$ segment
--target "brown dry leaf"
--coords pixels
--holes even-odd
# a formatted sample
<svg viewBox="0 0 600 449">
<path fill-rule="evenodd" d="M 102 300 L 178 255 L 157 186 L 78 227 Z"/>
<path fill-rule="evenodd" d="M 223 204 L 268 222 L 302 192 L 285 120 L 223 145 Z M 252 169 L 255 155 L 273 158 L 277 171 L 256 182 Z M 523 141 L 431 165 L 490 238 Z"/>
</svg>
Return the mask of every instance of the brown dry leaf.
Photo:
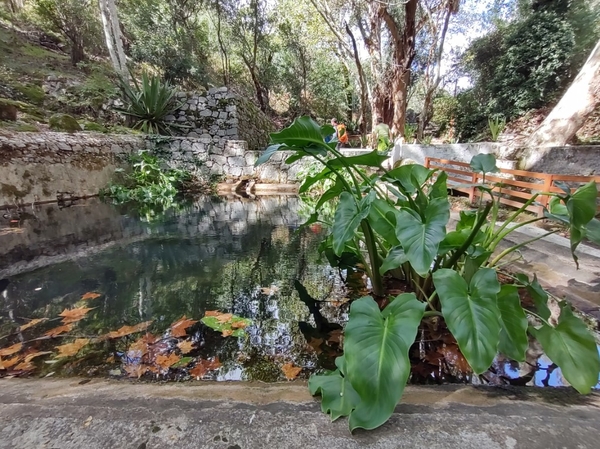
<svg viewBox="0 0 600 449">
<path fill-rule="evenodd" d="M 135 333 L 144 331 L 151 325 L 153 321 L 149 321 L 143 322 L 133 326 L 123 326 L 116 331 L 112 331 L 102 336 L 103 339 L 110 339 L 119 338 Z"/>
<path fill-rule="evenodd" d="M 115 359 L 114 355 L 112 355 L 108 357 L 105 362 L 106 363 L 110 364 L 115 363 Z"/>
<path fill-rule="evenodd" d="M 17 365 L 14 367 L 14 371 L 31 371 L 35 369 L 35 365 L 31 362 L 21 362 L 21 363 Z"/>
<path fill-rule="evenodd" d="M 167 356 L 168 355 L 160 355 L 156 357 L 155 362 L 158 366 L 164 369 L 167 369 L 176 363 L 181 359 L 181 357 L 173 353 L 172 353 Z"/>
<path fill-rule="evenodd" d="M 0 369 L 9 369 L 21 361 L 21 357 L 19 356 L 12 357 L 14 358 L 4 360 L 0 360 Z"/>
<path fill-rule="evenodd" d="M 83 427 L 88 427 L 91 423 L 93 419 L 92 415 L 91 417 L 90 415 L 84 422 Z"/>
<path fill-rule="evenodd" d="M 148 343 L 142 338 L 140 338 L 129 346 L 129 351 L 139 351 L 142 357 L 146 354 L 148 353 Z"/>
<path fill-rule="evenodd" d="M 231 329 L 224 329 L 222 332 L 222 336 L 225 337 L 227 337 L 233 334 L 233 330 Z"/>
<path fill-rule="evenodd" d="M 215 358 L 208 360 L 204 359 L 200 359 L 197 361 L 196 366 L 189 371 L 190 375 L 197 378 L 198 380 L 204 376 L 209 370 L 215 370 L 222 366 L 217 356 Z"/>
<path fill-rule="evenodd" d="M 21 332 L 34 326 L 38 324 L 47 320 L 47 318 L 41 318 L 39 319 L 33 319 L 27 323 L 21 326 L 20 325 L 19 331 Z"/>
<path fill-rule="evenodd" d="M 37 351 L 39 352 L 35 352 L 27 354 L 24 359 L 25 362 L 29 362 L 35 358 L 52 353 L 51 351 Z"/>
<path fill-rule="evenodd" d="M 183 337 L 187 335 L 186 329 L 190 327 L 198 321 L 195 320 L 187 319 L 185 315 L 182 318 L 171 325 L 171 329 L 173 337 Z"/>
<path fill-rule="evenodd" d="M 14 354 L 18 352 L 22 349 L 23 345 L 22 343 L 17 343 L 7 348 L 1 349 L 0 350 L 0 356 L 8 356 Z"/>
<path fill-rule="evenodd" d="M 148 371 L 148 366 L 140 364 L 130 364 L 124 366 L 124 369 L 127 373 L 129 377 L 134 377 L 139 379 L 144 374 Z"/>
<path fill-rule="evenodd" d="M 58 358 L 63 357 L 67 357 L 75 355 L 79 352 L 79 350 L 89 343 L 90 339 L 81 338 L 83 339 L 76 339 L 74 342 L 63 345 L 56 346 L 56 349 L 60 352 L 57 356 Z"/>
<path fill-rule="evenodd" d="M 318 338 L 310 337 L 312 338 L 308 341 L 308 345 L 312 347 L 315 350 L 316 354 L 321 354 L 323 351 L 320 346 L 324 343 L 324 339 Z"/>
<path fill-rule="evenodd" d="M 226 323 L 224 322 L 230 321 L 233 316 L 233 314 L 231 313 L 223 313 L 225 314 L 220 314 L 215 316 L 217 320 L 221 323 Z"/>
<path fill-rule="evenodd" d="M 247 325 L 248 324 L 244 321 L 236 321 L 231 324 L 232 329 L 236 329 L 245 328 Z"/>
<path fill-rule="evenodd" d="M 206 311 L 205 314 L 205 316 L 209 317 L 210 316 L 217 316 L 221 314 L 221 312 L 217 311 Z"/>
<path fill-rule="evenodd" d="M 271 287 L 263 287 L 261 288 L 261 292 L 266 295 L 271 295 L 278 292 L 279 290 L 279 288 L 275 286 Z"/>
<path fill-rule="evenodd" d="M 282 371 L 288 380 L 292 380 L 296 378 L 302 370 L 302 368 L 300 367 L 296 367 L 291 363 L 285 363 L 281 368 Z"/>
<path fill-rule="evenodd" d="M 343 332 L 340 328 L 335 330 L 331 331 L 328 335 L 327 341 L 333 343 L 341 344 L 343 337 Z"/>
<path fill-rule="evenodd" d="M 84 318 L 87 313 L 94 308 L 89 308 L 79 307 L 81 308 L 66 309 L 58 315 L 63 317 L 62 323 L 66 324 L 70 323 L 74 323 L 79 321 Z"/>
<path fill-rule="evenodd" d="M 472 371 L 470 366 L 463 355 L 460 351 L 457 345 L 443 345 L 438 350 L 444 357 L 447 363 L 453 366 L 463 373 L 469 373 Z"/>
<path fill-rule="evenodd" d="M 44 334 L 45 336 L 54 337 L 67 332 L 71 331 L 73 327 L 73 323 L 69 323 L 61 326 L 59 326 L 48 331 Z"/>
<path fill-rule="evenodd" d="M 94 292 L 86 292 L 81 298 L 81 300 L 92 300 L 97 298 L 101 296 L 102 295 Z"/>
<path fill-rule="evenodd" d="M 193 342 L 191 341 L 186 341 L 188 340 L 180 342 L 178 345 L 177 345 L 180 350 L 182 353 L 183 354 L 187 354 L 193 350 Z"/>
</svg>

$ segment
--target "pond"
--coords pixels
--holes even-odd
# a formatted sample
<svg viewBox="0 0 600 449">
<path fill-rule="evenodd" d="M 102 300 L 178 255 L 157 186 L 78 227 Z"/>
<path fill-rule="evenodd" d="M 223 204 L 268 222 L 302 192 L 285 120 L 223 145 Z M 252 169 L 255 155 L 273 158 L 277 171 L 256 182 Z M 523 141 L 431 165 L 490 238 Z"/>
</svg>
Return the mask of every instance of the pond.
<svg viewBox="0 0 600 449">
<path fill-rule="evenodd" d="M 253 198 L 195 198 L 157 217 L 111 206 L 94 199 L 76 204 L 39 206 L 4 216 L 0 229 L 0 350 L 0 376 L 69 376 L 131 377 L 152 380 L 244 380 L 279 381 L 288 378 L 307 378 L 314 371 L 333 368 L 334 358 L 341 354 L 343 324 L 347 319 L 350 300 L 365 294 L 365 283 L 360 274 L 348 275 L 320 260 L 318 247 L 323 233 L 318 227 L 300 228 L 305 216 L 303 202 L 295 196 Z M 422 353 L 424 345 L 413 348 L 413 383 L 474 382 L 563 385 L 561 373 L 542 353 L 531 348 L 529 365 L 498 359 L 492 370 L 480 379 L 463 373 L 464 362 L 454 343 L 448 340 Z M 211 316 L 219 331 L 207 326 L 205 315 Z"/>
</svg>

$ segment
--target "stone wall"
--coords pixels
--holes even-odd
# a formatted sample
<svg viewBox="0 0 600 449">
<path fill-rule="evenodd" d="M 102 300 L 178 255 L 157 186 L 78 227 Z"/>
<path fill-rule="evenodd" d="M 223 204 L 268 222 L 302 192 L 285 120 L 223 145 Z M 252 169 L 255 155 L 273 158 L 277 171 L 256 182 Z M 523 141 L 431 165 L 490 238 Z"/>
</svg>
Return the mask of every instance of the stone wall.
<svg viewBox="0 0 600 449">
<path fill-rule="evenodd" d="M 226 87 L 210 88 L 205 93 L 191 92 L 182 92 L 177 94 L 177 100 L 182 103 L 174 114 L 166 117 L 167 121 L 181 126 L 178 132 L 181 136 L 217 140 L 245 140 L 250 150 L 263 149 L 269 142 L 269 132 L 273 131 L 273 125 L 265 114 L 250 100 L 236 94 Z"/>
<path fill-rule="evenodd" d="M 391 156 L 393 164 L 405 160 L 411 160 L 424 165 L 425 157 L 430 157 L 454 160 L 465 162 L 470 162 L 471 158 L 479 153 L 494 154 L 500 162 L 499 166 L 506 168 L 523 168 L 520 164 L 531 150 L 524 148 L 515 148 L 501 143 L 484 142 L 478 143 L 431 145 L 414 144 L 406 145 L 396 144 Z M 582 175 L 587 176 L 600 174 L 600 146 L 578 146 L 553 147 L 549 152 L 532 167 L 526 170 L 545 173 Z"/>
</svg>

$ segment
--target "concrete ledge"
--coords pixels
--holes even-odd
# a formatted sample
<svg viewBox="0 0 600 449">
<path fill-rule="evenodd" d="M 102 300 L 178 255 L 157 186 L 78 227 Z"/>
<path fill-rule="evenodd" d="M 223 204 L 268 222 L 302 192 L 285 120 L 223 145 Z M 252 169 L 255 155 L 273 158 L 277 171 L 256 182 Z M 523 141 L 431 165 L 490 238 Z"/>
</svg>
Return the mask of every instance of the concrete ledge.
<svg viewBox="0 0 600 449">
<path fill-rule="evenodd" d="M 531 388 L 503 389 L 458 386 L 408 387 L 403 400 L 388 423 L 372 432 L 360 431 L 350 434 L 345 419 L 330 424 L 328 417 L 321 413 L 318 401 L 309 396 L 305 383 L 267 384 L 228 383 L 148 384 L 125 381 L 94 380 L 84 384 L 78 379 L 39 380 L 0 379 L 0 448 L 126 448 L 143 449 L 172 447 L 183 448 L 293 448 L 324 447 L 330 449 L 345 448 L 591 448 L 597 447 L 597 429 L 600 424 L 600 395 L 580 396 L 570 389 L 544 390 Z"/>
</svg>

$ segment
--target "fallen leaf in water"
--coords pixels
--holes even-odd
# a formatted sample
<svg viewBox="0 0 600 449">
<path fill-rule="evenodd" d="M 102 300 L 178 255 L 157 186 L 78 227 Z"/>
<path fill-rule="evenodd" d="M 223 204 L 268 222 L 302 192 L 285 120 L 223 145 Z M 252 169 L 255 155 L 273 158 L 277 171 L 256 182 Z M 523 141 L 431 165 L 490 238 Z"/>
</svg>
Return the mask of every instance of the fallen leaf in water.
<svg viewBox="0 0 600 449">
<path fill-rule="evenodd" d="M 183 357 L 176 363 L 171 366 L 171 368 L 182 368 L 187 366 L 193 359 L 192 357 Z"/>
<path fill-rule="evenodd" d="M 231 329 L 224 329 L 222 332 L 222 336 L 225 337 L 231 336 L 233 334 L 233 330 Z"/>
<path fill-rule="evenodd" d="M 14 371 L 31 371 L 35 369 L 35 365 L 31 362 L 21 362 L 21 363 L 17 365 L 14 367 Z"/>
<path fill-rule="evenodd" d="M 60 352 L 57 356 L 58 358 L 63 357 L 67 357 L 75 355 L 86 345 L 89 343 L 90 339 L 81 338 L 83 339 L 76 339 L 74 342 L 63 345 L 56 346 L 56 349 Z"/>
<path fill-rule="evenodd" d="M 112 355 L 108 357 L 105 362 L 106 363 L 110 364 L 115 363 L 115 359 L 114 355 Z"/>
<path fill-rule="evenodd" d="M 92 300 L 97 298 L 101 296 L 102 295 L 94 292 L 88 292 L 83 295 L 82 294 L 81 300 Z"/>
<path fill-rule="evenodd" d="M 216 311 L 207 311 L 205 314 L 206 317 L 213 317 L 221 324 L 226 322 L 232 319 L 233 315 L 234 314 L 228 313 L 224 313 Z"/>
<path fill-rule="evenodd" d="M 168 355 L 158 355 L 155 360 L 156 365 L 164 369 L 167 369 L 173 365 L 180 361 L 181 357 L 173 353 L 172 353 L 167 356 Z"/>
<path fill-rule="evenodd" d="M 217 311 L 206 311 L 205 314 L 205 316 L 216 316 L 221 315 L 221 312 Z"/>
<path fill-rule="evenodd" d="M 187 354 L 193 350 L 193 342 L 191 341 L 186 340 L 181 342 L 177 345 L 180 350 L 182 353 L 183 354 Z"/>
<path fill-rule="evenodd" d="M 153 321 L 149 321 L 143 322 L 136 325 L 130 326 L 123 326 L 119 329 L 115 331 L 112 331 L 106 334 L 101 337 L 103 339 L 110 339 L 119 338 L 135 333 L 144 331 L 151 325 Z"/>
<path fill-rule="evenodd" d="M 33 319 L 27 323 L 21 326 L 20 325 L 19 331 L 21 332 L 34 326 L 38 324 L 47 320 L 46 318 L 41 318 L 39 319 Z"/>
<path fill-rule="evenodd" d="M 84 318 L 87 313 L 94 308 L 89 308 L 79 307 L 81 308 L 66 309 L 58 315 L 63 317 L 62 322 L 63 324 L 73 323 L 77 322 Z"/>
<path fill-rule="evenodd" d="M 302 370 L 302 368 L 300 367 L 296 367 L 291 363 L 285 363 L 281 368 L 281 369 L 285 376 L 288 380 L 292 380 L 296 378 Z"/>
<path fill-rule="evenodd" d="M 249 324 L 245 321 L 239 320 L 241 321 L 235 321 L 231 323 L 231 327 L 234 329 L 242 329 L 244 328 Z"/>
<path fill-rule="evenodd" d="M 311 337 L 309 341 L 308 340 L 308 345 L 312 347 L 315 350 L 316 354 L 321 354 L 323 351 L 320 346 L 324 343 L 324 339 Z"/>
<path fill-rule="evenodd" d="M 261 288 L 261 292 L 266 295 L 271 295 L 278 292 L 279 290 L 279 288 L 275 286 L 271 286 L 273 287 L 263 287 Z"/>
<path fill-rule="evenodd" d="M 205 359 L 199 359 L 194 367 L 189 371 L 190 375 L 199 379 L 203 377 L 209 370 L 215 370 L 222 366 L 217 356 L 214 358 L 209 360 Z"/>
<path fill-rule="evenodd" d="M 187 319 L 185 315 L 182 318 L 171 325 L 171 332 L 174 337 L 183 337 L 187 335 L 186 329 L 198 322 L 195 320 Z"/>
<path fill-rule="evenodd" d="M 17 343 L 9 347 L 2 349 L 0 349 L 0 356 L 8 356 L 14 354 L 18 352 L 22 349 L 23 345 L 22 343 Z"/>
<path fill-rule="evenodd" d="M 59 326 L 48 331 L 44 334 L 45 336 L 54 337 L 67 332 L 71 331 L 73 327 L 73 323 L 70 323 L 65 325 Z"/>
<path fill-rule="evenodd" d="M 148 370 L 148 366 L 140 364 L 129 364 L 124 366 L 124 370 L 125 370 L 129 377 L 141 378 Z"/>
<path fill-rule="evenodd" d="M 15 365 L 20 362 L 21 358 L 20 356 L 16 356 L 10 359 L 0 360 L 0 370 L 3 369 L 9 369 Z"/>
<path fill-rule="evenodd" d="M 49 351 L 42 351 L 44 352 L 39 351 L 37 352 L 35 352 L 27 354 L 24 359 L 25 362 L 29 362 L 35 358 L 45 355 L 51 354 L 53 352 Z"/>
<path fill-rule="evenodd" d="M 343 339 L 343 332 L 341 329 L 337 329 L 332 331 L 328 334 L 327 341 L 333 343 L 341 344 L 341 343 Z"/>
</svg>

